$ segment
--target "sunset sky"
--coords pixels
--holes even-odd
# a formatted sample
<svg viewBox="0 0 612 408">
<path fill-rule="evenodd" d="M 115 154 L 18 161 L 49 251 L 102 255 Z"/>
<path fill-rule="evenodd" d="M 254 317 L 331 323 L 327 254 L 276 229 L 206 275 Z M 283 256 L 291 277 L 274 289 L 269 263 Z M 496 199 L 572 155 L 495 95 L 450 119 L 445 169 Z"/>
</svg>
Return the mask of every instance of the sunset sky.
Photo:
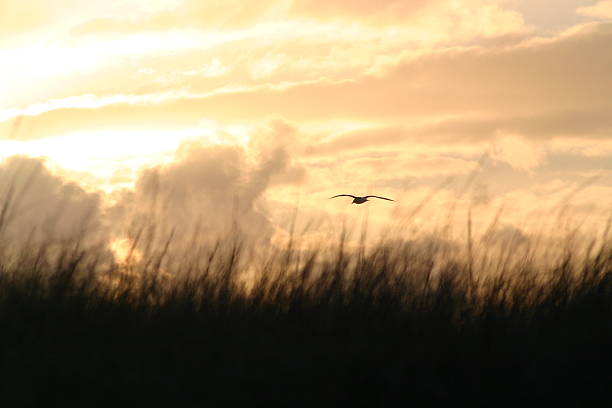
<svg viewBox="0 0 612 408">
<path fill-rule="evenodd" d="M 578 220 L 601 225 L 612 212 L 612 0 L 205 0 L 0 0 L 0 191 L 6 196 L 14 180 L 28 188 L 15 210 L 13 234 L 24 231 L 63 208 L 58 228 L 72 228 L 80 217 L 95 214 L 99 228 L 116 237 L 126 233 L 116 225 L 138 216 L 160 217 L 167 225 L 188 231 L 197 224 L 210 233 L 224 230 L 227 219 L 239 215 L 243 230 L 272 241 L 287 235 L 287 224 L 297 204 L 303 218 L 320 220 L 311 231 L 338 231 L 340 219 L 359 223 L 366 211 L 374 226 L 441 221 L 455 202 L 457 219 L 462 220 L 470 207 L 476 223 L 488 224 L 503 205 L 504 226 L 520 230 L 567 202 Z M 383 195 L 397 202 L 377 201 L 354 207 L 348 198 L 327 199 L 338 193 Z"/>
</svg>

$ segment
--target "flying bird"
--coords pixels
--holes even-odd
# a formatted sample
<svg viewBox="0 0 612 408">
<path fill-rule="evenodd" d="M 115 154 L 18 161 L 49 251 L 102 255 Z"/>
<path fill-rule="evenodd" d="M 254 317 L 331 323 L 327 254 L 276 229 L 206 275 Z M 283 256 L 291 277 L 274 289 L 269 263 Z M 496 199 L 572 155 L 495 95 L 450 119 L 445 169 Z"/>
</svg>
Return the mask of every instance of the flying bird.
<svg viewBox="0 0 612 408">
<path fill-rule="evenodd" d="M 369 200 L 367 199 L 370 198 L 377 198 L 390 201 L 394 201 L 394 200 L 387 198 L 373 195 L 369 195 L 361 197 L 362 196 L 355 196 L 347 194 L 341 194 L 331 197 L 330 198 L 330 199 L 338 197 L 345 196 L 352 197 L 353 199 L 352 204 L 360 204 L 364 203 Z"/>
</svg>

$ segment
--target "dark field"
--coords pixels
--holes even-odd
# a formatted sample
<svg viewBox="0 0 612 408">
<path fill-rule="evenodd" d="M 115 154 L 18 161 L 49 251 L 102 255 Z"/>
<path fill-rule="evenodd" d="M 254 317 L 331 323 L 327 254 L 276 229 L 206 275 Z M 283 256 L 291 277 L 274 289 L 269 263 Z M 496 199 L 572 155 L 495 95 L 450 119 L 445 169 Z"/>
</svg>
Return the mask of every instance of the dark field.
<svg viewBox="0 0 612 408">
<path fill-rule="evenodd" d="M 255 258 L 236 240 L 203 248 L 191 259 L 172 260 L 163 248 L 137 261 L 118 264 L 105 262 L 98 249 L 67 242 L 60 249 L 44 244 L 5 258 L 0 275 L 0 399 L 3 406 L 113 406 L 126 403 L 177 406 L 215 406 L 235 402 L 254 405 L 312 406 L 323 402 L 372 406 L 447 406 L 466 403 L 472 406 L 607 406 L 612 403 L 609 372 L 612 359 L 612 251 L 608 237 L 580 255 L 569 247 L 550 266 L 539 265 L 528 249 L 513 262 L 486 263 L 475 253 L 462 262 L 447 254 L 433 241 L 426 245 L 408 241 L 349 249 L 342 238 L 333 247 L 308 252 L 285 248 Z M 477 259 L 481 259 L 478 273 L 474 272 Z M 164 265 L 175 265 L 170 273 Z"/>
</svg>

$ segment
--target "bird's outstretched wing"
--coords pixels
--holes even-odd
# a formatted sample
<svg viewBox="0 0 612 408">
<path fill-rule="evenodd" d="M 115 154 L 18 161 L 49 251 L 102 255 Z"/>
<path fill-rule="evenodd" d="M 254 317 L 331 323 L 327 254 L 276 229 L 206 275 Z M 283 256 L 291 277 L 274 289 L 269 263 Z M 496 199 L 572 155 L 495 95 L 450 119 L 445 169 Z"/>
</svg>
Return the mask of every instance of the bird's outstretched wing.
<svg viewBox="0 0 612 408">
<path fill-rule="evenodd" d="M 329 198 L 330 199 L 342 196 L 348 196 L 353 198 L 357 198 L 355 196 L 346 194 L 339 194 L 341 195 L 337 195 Z"/>
<path fill-rule="evenodd" d="M 382 199 L 390 201 L 395 201 L 395 200 L 383 197 L 372 195 L 368 195 L 364 197 L 366 198 L 370 198 L 370 197 Z"/>
</svg>

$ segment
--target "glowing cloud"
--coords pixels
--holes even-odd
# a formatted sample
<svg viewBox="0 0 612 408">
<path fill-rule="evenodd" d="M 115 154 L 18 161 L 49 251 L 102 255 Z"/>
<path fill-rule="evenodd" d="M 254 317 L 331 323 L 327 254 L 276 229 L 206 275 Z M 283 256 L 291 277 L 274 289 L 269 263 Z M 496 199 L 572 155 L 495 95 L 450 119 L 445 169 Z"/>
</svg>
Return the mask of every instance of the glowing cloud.
<svg viewBox="0 0 612 408">
<path fill-rule="evenodd" d="M 604 19 L 612 19 L 612 1 L 608 0 L 599 1 L 599 2 L 592 6 L 586 7 L 582 7 L 577 9 L 577 13 L 586 16 L 594 17 Z"/>
</svg>

